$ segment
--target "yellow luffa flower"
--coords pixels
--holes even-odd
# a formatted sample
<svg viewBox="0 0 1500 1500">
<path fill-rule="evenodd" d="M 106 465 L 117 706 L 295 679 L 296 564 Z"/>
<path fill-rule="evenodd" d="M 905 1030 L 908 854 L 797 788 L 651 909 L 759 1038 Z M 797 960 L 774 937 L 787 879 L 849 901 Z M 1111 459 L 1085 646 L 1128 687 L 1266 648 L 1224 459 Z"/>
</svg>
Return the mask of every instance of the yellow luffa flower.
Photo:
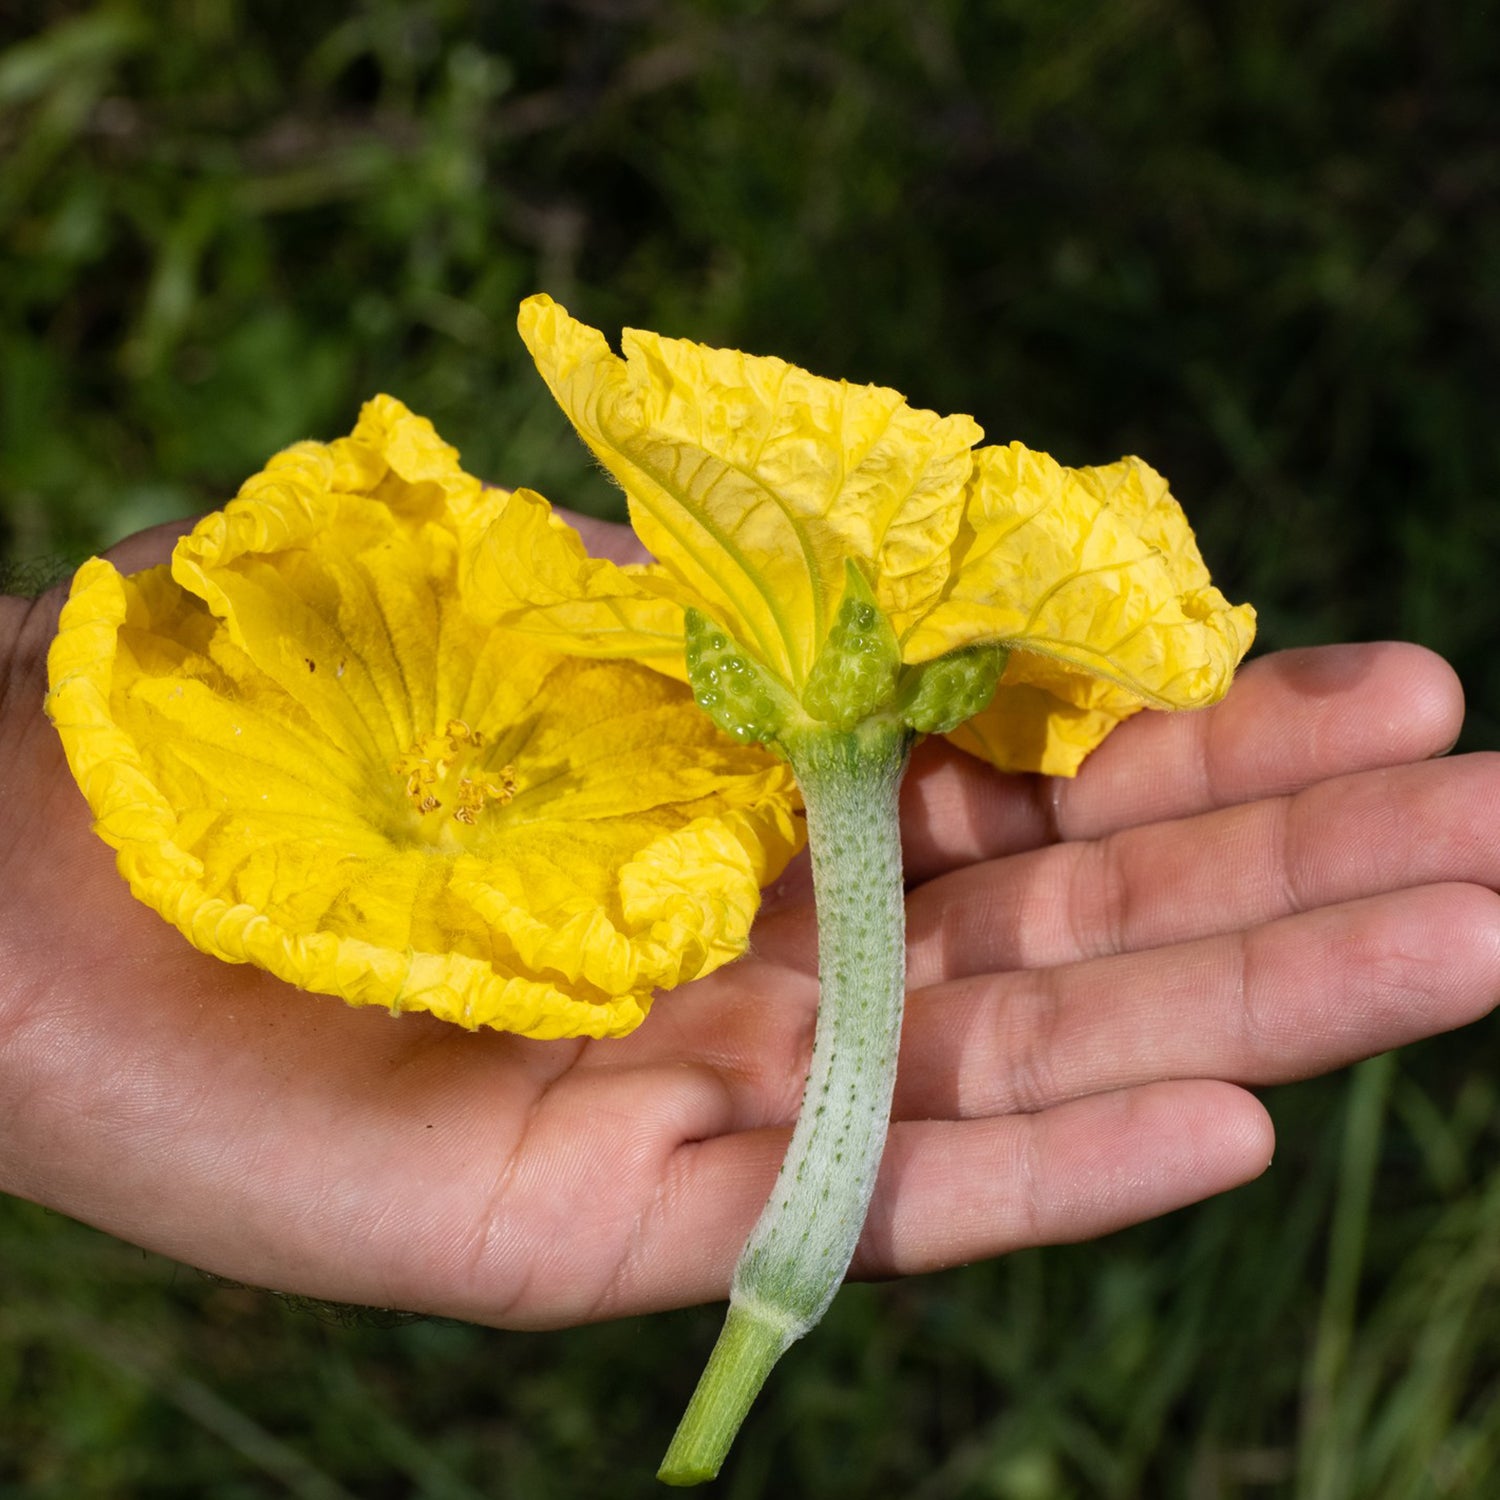
<svg viewBox="0 0 1500 1500">
<path fill-rule="evenodd" d="M 914 410 L 894 391 L 819 378 L 784 362 L 627 329 L 617 357 L 600 334 L 542 295 L 521 305 L 520 330 L 553 394 L 592 450 L 625 489 L 634 528 L 657 562 L 630 569 L 592 558 L 538 495 L 518 490 L 472 556 L 473 595 L 489 617 L 576 654 L 637 659 L 681 677 L 685 611 L 699 611 L 722 629 L 801 702 L 856 566 L 893 631 L 902 665 L 913 668 L 974 646 L 998 646 L 1010 652 L 993 703 L 952 733 L 956 742 L 1005 769 L 1070 774 L 1121 718 L 1142 707 L 1197 708 L 1221 697 L 1253 636 L 1254 610 L 1230 604 L 1211 584 L 1191 531 L 1163 478 L 1137 458 L 1074 471 L 1020 445 L 974 449 L 983 433 L 971 418 Z"/>
<path fill-rule="evenodd" d="M 351 437 L 289 448 L 177 545 L 171 564 L 126 578 L 99 558 L 79 570 L 51 654 L 49 707 L 77 779 L 131 889 L 211 955 L 254 963 L 306 989 L 539 1037 L 623 1035 L 642 1020 L 654 991 L 709 971 L 743 951 L 761 885 L 778 873 L 801 840 L 790 773 L 765 752 L 736 746 L 712 727 L 683 687 L 637 665 L 570 659 L 479 624 L 464 607 L 458 564 L 463 536 L 484 529 L 506 502 L 465 473 L 428 422 L 383 396 L 367 404 Z"/>
</svg>

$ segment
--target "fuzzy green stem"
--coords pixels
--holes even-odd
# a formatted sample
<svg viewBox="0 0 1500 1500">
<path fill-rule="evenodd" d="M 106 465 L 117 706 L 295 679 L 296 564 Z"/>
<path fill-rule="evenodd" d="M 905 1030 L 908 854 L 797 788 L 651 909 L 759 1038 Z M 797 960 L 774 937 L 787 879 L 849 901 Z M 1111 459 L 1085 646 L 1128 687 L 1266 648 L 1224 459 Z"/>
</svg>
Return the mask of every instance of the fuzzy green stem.
<svg viewBox="0 0 1500 1500">
<path fill-rule="evenodd" d="M 658 1475 L 668 1484 L 688 1485 L 714 1477 L 769 1370 L 787 1347 L 819 1322 L 844 1278 L 865 1220 L 887 1134 L 905 988 L 904 910 L 897 799 L 911 741 L 909 730 L 879 719 L 847 732 L 821 730 L 782 738 L 806 805 L 819 928 L 820 1001 L 812 1058 L 798 1121 L 773 1192 L 738 1261 L 726 1324 Z"/>
</svg>

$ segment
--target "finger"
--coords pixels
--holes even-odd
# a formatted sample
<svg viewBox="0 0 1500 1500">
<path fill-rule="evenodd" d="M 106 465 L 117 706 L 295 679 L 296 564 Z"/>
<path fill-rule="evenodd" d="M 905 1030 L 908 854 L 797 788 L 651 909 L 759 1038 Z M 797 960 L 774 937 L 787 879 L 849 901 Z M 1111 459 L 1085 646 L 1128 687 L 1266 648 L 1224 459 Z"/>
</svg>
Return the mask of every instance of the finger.
<svg viewBox="0 0 1500 1500">
<path fill-rule="evenodd" d="M 1430 943 L 1435 975 L 1452 966 L 1478 987 L 1448 1012 L 1412 1011 L 1417 1036 L 1463 1023 L 1486 1007 L 1491 996 L 1484 946 L 1492 900 L 1480 885 L 1500 885 L 1500 849 L 1484 833 L 1493 820 L 1475 813 L 1500 801 L 1500 756 L 1481 754 L 1341 778 L 1285 798 L 1122 832 L 1107 840 L 1050 847 L 946 876 L 914 891 L 908 900 L 908 1039 L 931 1035 L 958 1047 L 974 1025 L 999 1031 L 1005 1045 L 977 1051 L 978 1068 L 1006 1076 L 1009 1054 L 1032 1055 L 1025 1028 L 1062 1009 L 1058 986 L 1081 986 L 1085 999 L 1069 1012 L 1085 1036 L 1099 1035 L 1103 1055 L 1080 1054 L 1079 1067 L 1107 1070 L 1094 1087 L 1105 1088 L 1163 1075 L 1111 1074 L 1111 1063 L 1133 1057 L 1133 1044 L 1154 1048 L 1201 1035 L 1212 1017 L 1197 989 L 1171 1013 L 1151 1009 L 1162 982 L 1159 966 L 1186 964 L 1190 985 L 1207 983 L 1199 971 L 1211 952 L 1221 967 L 1264 940 L 1241 930 L 1406 889 L 1414 899 L 1389 906 L 1392 919 L 1436 905 L 1411 934 L 1411 944 Z M 706 1056 L 718 1068 L 731 1109 L 726 1128 L 740 1130 L 787 1121 L 795 1115 L 814 1025 L 816 933 L 808 907 L 758 918 L 752 957 L 659 1000 L 649 1023 L 625 1042 L 589 1053 L 588 1068 L 682 1067 Z M 1338 1013 L 1355 1029 L 1344 1050 L 1302 1060 L 1301 1071 L 1317 1071 L 1409 1038 L 1397 1031 L 1376 1032 L 1361 1046 L 1366 1010 L 1340 998 Z M 1331 928 L 1290 928 L 1308 954 L 1304 972 L 1322 984 L 1325 966 L 1349 959 L 1338 917 Z M 946 1113 L 948 1101 L 916 1080 L 917 1059 L 904 1057 L 899 1076 L 905 1113 Z M 936 1022 L 929 988 L 983 1000 L 976 1015 L 950 1004 Z M 1222 1075 L 1213 1059 L 1196 1058 L 1170 1071 L 1170 1076 Z M 1305 934 L 1313 930 L 1341 933 L 1325 961 Z M 1137 953 L 1138 963 L 1090 967 L 1081 961 Z M 1365 948 L 1406 930 L 1375 926 Z M 1034 1104 L 1056 1101 L 1037 1087 L 1023 1093 Z M 1457 893 L 1432 898 L 1430 887 L 1446 883 Z M 1367 921 L 1387 907 L 1357 907 Z M 1100 1029 L 1117 1016 L 1117 1032 Z"/>
<path fill-rule="evenodd" d="M 959 1118 L 1040 1110 L 1079 1096 L 1161 1080 L 1209 1077 L 1260 1086 L 1312 1075 L 1478 1019 L 1500 1001 L 1500 896 L 1475 885 L 1445 885 L 1409 890 L 1286 918 L 1251 930 L 1162 949 L 1052 968 L 975 978 L 922 990 L 911 997 L 898 1070 L 895 1113 L 903 1118 Z"/>
<path fill-rule="evenodd" d="M 1266 1169 L 1273 1148 L 1270 1121 L 1253 1097 L 1229 1085 L 1198 1080 L 1088 1098 L 1035 1115 L 957 1122 L 904 1122 L 892 1127 L 871 1210 L 850 1274 L 867 1278 L 925 1271 L 1029 1246 L 1088 1238 L 1155 1216 L 1247 1181 Z M 787 1130 L 760 1130 L 683 1146 L 673 1160 L 666 1191 L 623 1262 L 596 1316 L 617 1316 L 725 1297 L 736 1259 L 771 1190 L 788 1138 Z"/>
<path fill-rule="evenodd" d="M 851 1272 L 855 1278 L 918 1274 L 1028 1248 L 1092 1239 L 1232 1189 L 1260 1175 L 1271 1163 L 1275 1133 L 1265 1109 L 1253 1096 L 1227 1083 L 1193 1079 L 1092 1096 L 1039 1113 L 967 1122 L 919 1121 L 894 1126 L 871 1210 Z"/>
<path fill-rule="evenodd" d="M 191 532 L 198 518 L 194 516 L 156 525 L 131 535 L 110 548 L 105 555 L 121 573 L 129 574 L 159 565 L 169 560 L 177 540 Z"/>
<path fill-rule="evenodd" d="M 1180 942 L 1394 889 L 1453 881 L 1500 887 L 1500 845 L 1489 834 L 1500 799 L 1500 754 L 1480 753 L 1326 780 L 1295 794 L 1172 822 L 1130 828 L 1095 841 L 1065 843 L 949 874 L 914 891 L 909 899 L 909 980 L 916 985 L 999 969 L 1044 965 Z"/>
<path fill-rule="evenodd" d="M 0 706 L 7 699 L 7 676 L 14 674 L 24 678 L 25 696 L 16 700 L 31 702 L 32 683 L 43 678 L 46 649 L 56 630 L 58 618 L 70 588 L 70 579 L 50 588 L 34 600 L 0 596 Z M 192 520 L 159 524 L 123 540 L 105 554 L 121 572 L 130 573 L 167 561 L 176 539 L 191 528 Z"/>
<path fill-rule="evenodd" d="M 73 1002 L 41 1007 L 0 1048 L 8 1089 L 25 1100 L 13 1138 L 0 1138 L 0 1185 L 154 1250 L 230 1278 L 315 1297 L 540 1327 L 590 1319 L 640 1221 L 647 1220 L 667 1162 L 683 1140 L 715 1135 L 725 1126 L 725 1093 L 707 1066 L 626 1070 L 580 1078 L 565 1065 L 583 1044 L 532 1043 L 488 1034 L 469 1036 L 429 1017 L 352 1008 L 300 994 L 250 970 L 190 965 L 160 974 L 161 994 L 91 994 L 67 985 Z"/>
<path fill-rule="evenodd" d="M 924 880 L 951 868 L 1059 840 L 1093 838 L 1118 829 L 1290 792 L 1328 777 L 1428 758 L 1452 747 L 1462 721 L 1462 690 L 1450 666 L 1426 649 L 1400 642 L 1283 651 L 1247 664 L 1224 701 L 1208 710 L 1179 713 L 1142 712 L 1121 725 L 1091 756 L 1076 779 L 1002 775 L 939 740 L 928 740 L 917 750 L 902 801 L 906 867 L 910 880 Z"/>
<path fill-rule="evenodd" d="M 591 556 L 605 558 L 620 564 L 637 564 L 650 562 L 650 555 L 629 526 L 569 511 L 559 508 L 557 513 L 577 530 Z"/>
<path fill-rule="evenodd" d="M 658 998 L 646 1023 L 628 1037 L 593 1044 L 579 1058 L 574 1070 L 580 1082 L 601 1074 L 631 1075 L 641 1080 L 642 1093 L 669 1091 L 703 1072 L 714 1078 L 716 1114 L 701 1119 L 690 1134 L 701 1137 L 792 1123 L 797 1117 L 812 1050 L 819 994 L 814 962 L 804 969 L 752 956 Z"/>
</svg>

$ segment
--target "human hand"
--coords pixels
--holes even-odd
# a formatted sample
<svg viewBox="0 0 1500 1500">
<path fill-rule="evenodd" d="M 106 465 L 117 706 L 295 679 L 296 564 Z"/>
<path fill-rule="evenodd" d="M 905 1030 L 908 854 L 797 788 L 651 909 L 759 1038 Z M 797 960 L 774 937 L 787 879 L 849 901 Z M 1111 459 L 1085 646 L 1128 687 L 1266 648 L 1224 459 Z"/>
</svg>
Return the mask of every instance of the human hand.
<svg viewBox="0 0 1500 1500">
<path fill-rule="evenodd" d="M 1247 1087 L 1305 1076 L 1474 1019 L 1500 998 L 1500 853 L 1477 832 L 1500 787 L 1500 758 L 1479 755 L 1430 762 L 1457 734 L 1462 700 L 1450 670 L 1420 648 L 1386 645 L 1285 653 L 1248 665 L 1222 705 L 1193 715 L 1141 714 L 1118 729 L 1072 783 L 1000 775 L 937 741 L 918 748 L 904 795 L 911 991 L 891 1136 L 855 1274 L 900 1275 L 1033 1245 L 1094 1236 L 1232 1187 L 1264 1170 L 1272 1151 L 1270 1121 Z M 799 1101 L 817 995 L 810 885 L 799 864 L 769 893 L 746 958 L 660 1000 L 647 1023 L 627 1040 L 538 1042 L 341 1005 L 204 956 L 129 894 L 90 821 L 41 706 L 57 598 L 0 603 L 0 1186 L 219 1275 L 318 1297 L 440 1313 L 513 1328 L 583 1322 L 719 1297 L 774 1178 Z M 126 569 L 160 560 L 171 537 L 134 538 L 115 558 Z"/>
</svg>

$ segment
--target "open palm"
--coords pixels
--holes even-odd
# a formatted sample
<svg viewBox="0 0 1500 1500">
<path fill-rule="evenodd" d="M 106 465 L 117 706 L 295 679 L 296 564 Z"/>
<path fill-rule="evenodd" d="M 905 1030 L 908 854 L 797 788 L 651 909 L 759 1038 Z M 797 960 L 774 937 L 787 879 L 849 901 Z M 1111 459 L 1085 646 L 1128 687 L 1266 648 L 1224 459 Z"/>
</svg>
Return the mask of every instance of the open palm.
<svg viewBox="0 0 1500 1500">
<path fill-rule="evenodd" d="M 1448 667 L 1419 648 L 1386 644 L 1285 653 L 1248 665 L 1222 705 L 1193 715 L 1144 714 L 1124 724 L 1071 783 L 1001 775 L 935 741 L 918 748 L 905 793 L 910 995 L 890 1141 L 855 1273 L 888 1276 L 1105 1232 L 1237 1185 L 1265 1169 L 1273 1153 L 1270 1121 L 1247 1087 L 1304 1076 L 1476 1019 L 1500 998 L 1500 848 L 1487 836 L 1500 790 L 1500 758 L 1479 755 L 1432 761 L 1457 735 L 1462 696 Z M 59 600 L 0 601 L 0 1186 L 193 1264 L 240 1280 L 315 1296 L 538 1328 L 722 1297 L 738 1252 L 770 1189 L 796 1111 L 816 1013 L 816 934 L 805 867 L 796 864 L 769 895 L 746 958 L 661 999 L 646 1024 L 627 1040 L 542 1042 L 462 1031 L 424 1015 L 357 1010 L 202 955 L 127 892 L 72 780 L 42 706 L 45 655 Z M 150 536 L 126 545 L 124 567 L 155 561 L 170 543 Z"/>
</svg>

